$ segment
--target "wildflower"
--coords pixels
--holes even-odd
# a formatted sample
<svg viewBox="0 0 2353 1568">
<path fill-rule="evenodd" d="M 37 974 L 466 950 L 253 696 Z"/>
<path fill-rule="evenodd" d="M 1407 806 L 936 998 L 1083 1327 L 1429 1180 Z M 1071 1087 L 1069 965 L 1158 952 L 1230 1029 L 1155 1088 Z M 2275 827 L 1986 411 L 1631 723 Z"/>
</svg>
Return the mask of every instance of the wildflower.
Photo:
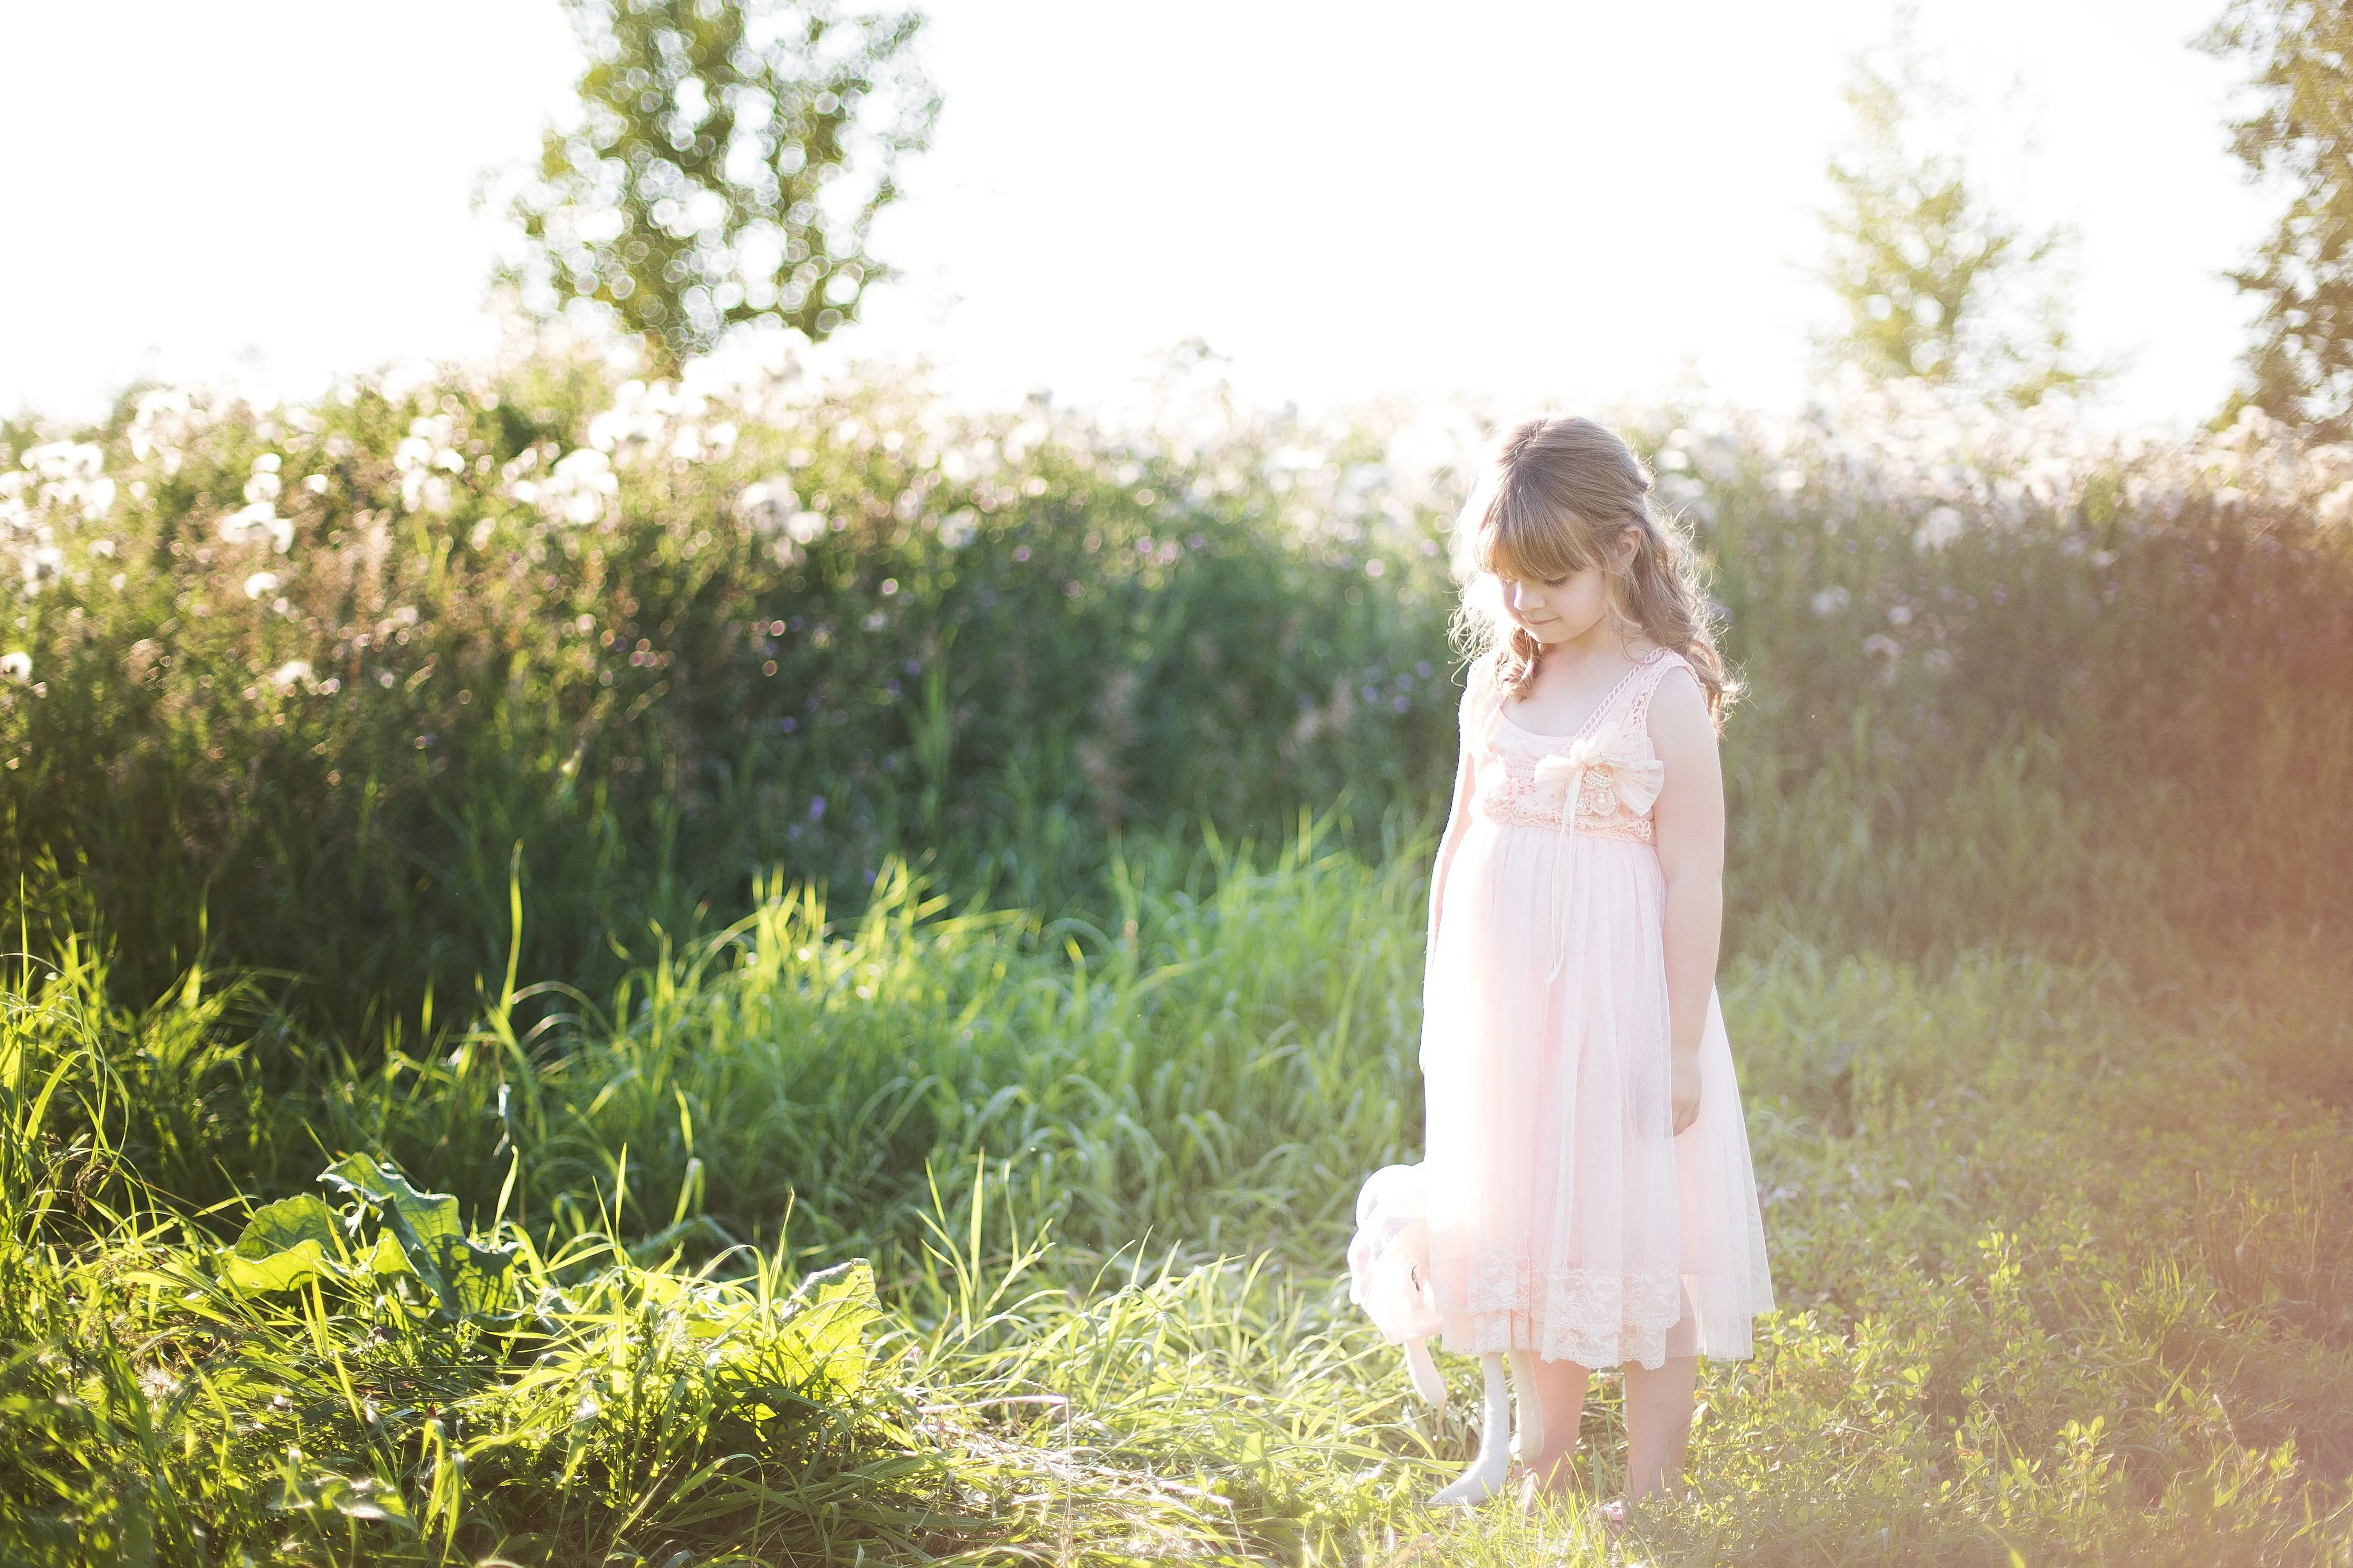
<svg viewBox="0 0 2353 1568">
<path fill-rule="evenodd" d="M 39 500 L 46 507 L 79 509 L 85 522 L 95 523 L 110 510 L 115 493 L 114 481 L 102 476 L 103 449 L 92 443 L 52 442 L 34 446 L 24 452 L 20 465 L 38 484 Z"/>
<path fill-rule="evenodd" d="M 943 546 L 951 550 L 960 549 L 974 538 L 977 531 L 977 515 L 971 508 L 962 508 L 942 518 L 938 526 L 938 536 Z"/>
<path fill-rule="evenodd" d="M 29 655 L 22 650 L 14 650 L 0 656 L 0 677 L 21 683 L 30 680 L 32 665 Z"/>
<path fill-rule="evenodd" d="M 265 595 L 274 594 L 281 581 L 276 574 L 267 571 L 253 573 L 244 581 L 243 589 L 248 600 L 258 600 Z"/>
<path fill-rule="evenodd" d="M 1844 586 L 1833 584 L 1816 593 L 1810 602 L 1812 613 L 1818 617 L 1827 618 L 1843 610 L 1851 601 L 1851 594 Z"/>
<path fill-rule="evenodd" d="M 1964 521 L 1961 513 L 1952 506 L 1942 506 L 1932 510 L 1912 538 L 1915 550 L 1925 552 L 1941 549 L 1955 541 L 1961 533 Z"/>
<path fill-rule="evenodd" d="M 780 475 L 746 486 L 737 498 L 738 514 L 763 536 L 772 536 L 788 527 L 790 519 L 799 509 L 798 496 L 788 479 Z"/>
<path fill-rule="evenodd" d="M 22 558 L 25 588 L 29 593 L 37 593 L 45 584 L 62 574 L 63 565 L 62 552 L 57 546 L 45 544 L 26 552 Z"/>
<path fill-rule="evenodd" d="M 290 551 L 293 537 L 293 522 L 278 515 L 269 501 L 256 501 L 224 518 L 218 527 L 219 537 L 230 543 L 244 542 L 258 533 L 268 532 L 278 553 L 284 554 Z"/>
<path fill-rule="evenodd" d="M 619 487 L 607 455 L 593 448 L 578 448 L 558 458 L 547 481 L 539 488 L 536 500 L 543 514 L 575 525 L 593 524 L 606 518 Z"/>
<path fill-rule="evenodd" d="M 288 662 L 274 672 L 270 678 L 272 685 L 281 693 L 298 686 L 308 689 L 313 687 L 313 673 L 311 665 L 306 660 L 296 659 Z"/>
</svg>

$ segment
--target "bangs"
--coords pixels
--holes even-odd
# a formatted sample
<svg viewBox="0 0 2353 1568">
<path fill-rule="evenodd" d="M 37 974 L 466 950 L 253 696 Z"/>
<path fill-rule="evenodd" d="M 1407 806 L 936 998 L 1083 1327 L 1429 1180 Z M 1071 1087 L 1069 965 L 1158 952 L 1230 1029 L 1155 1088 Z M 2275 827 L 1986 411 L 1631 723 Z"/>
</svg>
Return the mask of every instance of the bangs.
<svg viewBox="0 0 2353 1568">
<path fill-rule="evenodd" d="M 1528 491 L 1535 487 L 1505 484 L 1494 490 L 1471 531 L 1471 560 L 1479 572 L 1525 582 L 1553 582 L 1597 563 L 1583 547 L 1585 530 L 1578 521 Z"/>
</svg>

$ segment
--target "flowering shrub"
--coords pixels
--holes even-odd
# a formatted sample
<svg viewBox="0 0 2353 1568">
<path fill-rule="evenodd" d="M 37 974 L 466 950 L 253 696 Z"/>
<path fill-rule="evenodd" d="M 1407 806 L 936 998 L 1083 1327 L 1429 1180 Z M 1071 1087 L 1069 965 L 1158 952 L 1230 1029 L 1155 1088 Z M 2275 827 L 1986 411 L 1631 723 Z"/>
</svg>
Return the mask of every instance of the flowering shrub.
<svg viewBox="0 0 2353 1568">
<path fill-rule="evenodd" d="M 1114 835 L 1143 822 L 1263 831 L 1347 791 L 1361 822 L 1434 806 L 1450 773 L 1454 693 L 1439 540 L 1455 467 L 1410 477 L 1369 437 L 1224 407 L 1121 432 L 1043 406 L 965 417 L 887 379 L 620 382 L 590 362 L 543 357 L 488 376 L 353 383 L 313 406 L 265 409 L 174 389 L 140 393 L 103 428 L 0 454 L 0 505 L 17 603 L 0 658 L 0 786 L 28 886 L 74 881 L 157 984 L 193 952 L 202 908 L 217 952 L 317 976 L 348 1012 L 429 979 L 465 995 L 509 955 L 511 876 L 522 885 L 525 969 L 586 981 L 654 921 L 671 931 L 744 907 L 763 871 L 825 879 L 851 904 L 891 850 L 927 853 L 951 887 L 1036 907 L 1084 900 Z M 1902 387 L 1854 394 L 1786 424 L 1700 413 L 1639 421 L 1641 443 L 1704 551 L 1750 695 L 1731 720 L 1736 936 L 1918 950 L 2012 939 L 2065 946 L 2343 919 L 2353 741 L 2337 691 L 2353 668 L 2353 447 L 2303 447 L 2260 416 L 2189 441 L 2095 436 L 2052 409 L 1999 416 Z"/>
<path fill-rule="evenodd" d="M 2353 447 L 2307 447 L 2253 410 L 2225 430 L 2183 438 L 2097 433 L 2060 407 L 1996 413 L 1911 384 L 1856 390 L 1787 425 L 1692 417 L 1653 434 L 1655 467 L 1711 555 L 1733 655 L 1752 688 L 1726 738 L 1736 786 L 1733 870 L 1751 917 L 1850 945 L 1909 949 L 2002 939 L 2116 943 L 2126 932 L 2195 939 L 2348 918 L 2353 838 L 2336 803 L 2353 796 L 2353 728 L 2342 699 L 2353 673 Z"/>
<path fill-rule="evenodd" d="M 673 930 L 744 902 L 766 868 L 829 880 L 852 902 L 892 847 L 923 846 L 968 885 L 1053 903 L 1087 886 L 1112 832 L 1173 817 L 1273 829 L 1295 802 L 1425 794 L 1443 780 L 1454 700 L 1440 631 L 1448 607 L 1430 526 L 1368 449 L 1332 445 L 1290 421 L 1120 437 L 1039 405 L 997 418 L 959 419 L 896 384 L 771 380 L 613 384 L 597 365 L 552 360 L 417 386 L 357 382 L 314 406 L 264 409 L 174 390 L 141 394 L 82 443 L 32 445 L 9 462 L 6 523 L 26 563 L 0 706 L 0 764 L 21 868 L 53 855 L 156 979 L 190 952 L 202 900 L 216 950 L 316 976 L 351 1006 L 429 977 L 465 992 L 506 956 L 510 870 L 521 878 L 529 969 L 583 977 L 655 920 Z"/>
</svg>

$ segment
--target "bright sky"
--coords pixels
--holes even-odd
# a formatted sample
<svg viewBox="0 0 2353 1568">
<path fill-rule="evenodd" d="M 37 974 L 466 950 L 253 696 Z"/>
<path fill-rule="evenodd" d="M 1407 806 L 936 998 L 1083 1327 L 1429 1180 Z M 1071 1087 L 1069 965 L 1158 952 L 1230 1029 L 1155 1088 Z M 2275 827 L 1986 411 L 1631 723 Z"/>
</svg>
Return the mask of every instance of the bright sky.
<svg viewBox="0 0 2353 1568">
<path fill-rule="evenodd" d="M 1807 325 L 1828 312 L 1814 282 L 1825 154 L 1846 123 L 1839 88 L 1850 56 L 1889 34 L 1891 0 L 1458 1 L 1443 7 L 1372 0 L 933 0 L 926 56 L 946 101 L 935 142 L 878 233 L 878 252 L 905 270 L 850 344 L 861 354 L 931 361 L 953 391 L 992 402 L 1045 387 L 1065 401 L 1121 399 L 1167 346 L 1204 338 L 1249 393 L 1317 406 L 1393 395 L 1609 401 L 1694 384 L 1749 405 L 1789 406 L 1805 389 Z M 0 0 L 0 144 L 16 146 L 0 257 L 0 406 L 89 413 L 131 377 L 249 375 L 288 393 L 391 359 L 482 353 L 497 337 L 480 305 L 494 230 L 469 209 L 479 170 L 533 154 L 540 125 L 565 102 L 575 62 L 557 0 L 81 0 L 69 6 Z M 1944 74 L 1978 110 L 1975 160 L 1997 200 L 2029 221 L 2067 220 L 2080 232 L 2076 326 L 2088 348 L 2129 362 L 2109 404 L 2120 418 L 2200 419 L 2232 384 L 2248 307 L 2219 276 L 2257 243 L 2277 202 L 2243 184 L 2221 131 L 2233 69 L 2186 47 L 2221 0 L 1921 0 L 1917 31 Z"/>
</svg>

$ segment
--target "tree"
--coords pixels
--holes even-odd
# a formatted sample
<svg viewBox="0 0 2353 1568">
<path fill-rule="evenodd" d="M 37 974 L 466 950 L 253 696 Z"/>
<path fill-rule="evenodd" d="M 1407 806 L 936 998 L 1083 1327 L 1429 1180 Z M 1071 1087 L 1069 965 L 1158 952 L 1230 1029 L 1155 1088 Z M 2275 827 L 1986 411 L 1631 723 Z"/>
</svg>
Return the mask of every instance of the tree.
<svg viewBox="0 0 2353 1568">
<path fill-rule="evenodd" d="M 581 123 L 547 132 L 537 179 L 514 197 L 512 210 L 525 235 L 522 258 L 501 270 L 533 314 L 606 313 L 642 339 L 661 369 L 711 347 L 736 324 L 772 317 L 819 341 L 855 318 L 867 289 L 891 273 L 866 251 L 872 218 L 900 194 L 893 177 L 900 159 L 925 146 L 939 102 L 909 49 L 922 23 L 915 12 L 845 16 L 828 0 L 565 0 L 588 60 L 579 84 Z"/>
<path fill-rule="evenodd" d="M 2054 281 L 2055 262 L 2072 237 L 2063 228 L 2031 235 L 1982 203 L 1957 154 L 1915 149 L 1913 142 L 1923 103 L 1948 98 L 1905 45 L 1889 70 L 1867 57 L 1857 60 L 1846 91 L 1855 130 L 1828 164 L 1834 202 L 1823 214 L 1828 252 L 1821 274 L 1839 298 L 1846 319 L 1817 342 L 1827 360 L 1856 365 L 1876 379 L 1908 378 L 1954 384 L 2027 407 L 2057 390 L 2083 391 L 2108 372 L 2079 362 L 2064 323 L 2065 299 Z"/>
<path fill-rule="evenodd" d="M 2353 6 L 2337 0 L 2232 0 L 2221 19 L 2199 42 L 2210 53 L 2250 61 L 2255 111 L 2231 125 L 2232 147 L 2253 180 L 2280 180 L 2295 192 L 2287 211 L 2250 266 L 2229 275 L 2241 289 L 2261 298 L 2255 341 L 2247 356 L 2248 378 L 2228 413 L 2247 403 L 2330 440 L 2353 436 Z"/>
</svg>

